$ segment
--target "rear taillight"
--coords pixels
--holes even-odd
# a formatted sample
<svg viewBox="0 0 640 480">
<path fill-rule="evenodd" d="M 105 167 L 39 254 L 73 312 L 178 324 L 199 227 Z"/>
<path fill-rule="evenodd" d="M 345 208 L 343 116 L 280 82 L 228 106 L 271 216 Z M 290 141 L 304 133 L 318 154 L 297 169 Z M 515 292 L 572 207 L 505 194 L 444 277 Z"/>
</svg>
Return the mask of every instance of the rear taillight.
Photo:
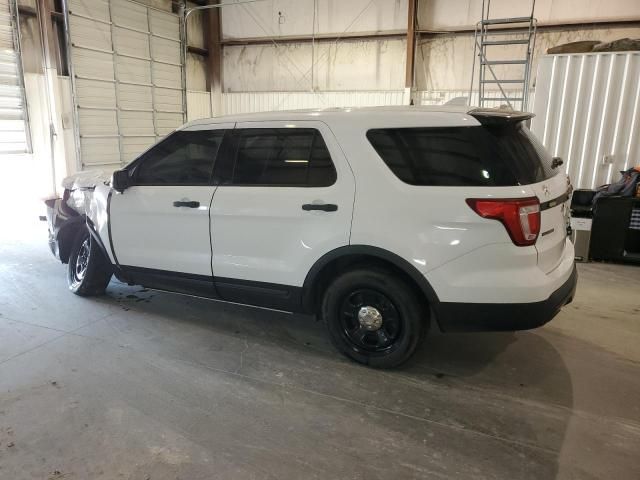
<svg viewBox="0 0 640 480">
<path fill-rule="evenodd" d="M 540 231 L 541 218 L 540 215 L 540 205 L 539 201 L 535 196 L 530 198 L 514 199 L 467 199 L 468 205 L 479 215 L 484 218 L 499 220 L 505 227 L 515 245 L 520 246 L 529 246 L 535 244 Z"/>
</svg>

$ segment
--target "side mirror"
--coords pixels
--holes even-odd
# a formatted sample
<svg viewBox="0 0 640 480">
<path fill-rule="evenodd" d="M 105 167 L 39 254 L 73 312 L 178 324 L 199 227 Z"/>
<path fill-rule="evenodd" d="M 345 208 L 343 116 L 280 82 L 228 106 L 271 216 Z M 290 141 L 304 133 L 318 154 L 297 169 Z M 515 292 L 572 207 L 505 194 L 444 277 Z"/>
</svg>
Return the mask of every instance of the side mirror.
<svg viewBox="0 0 640 480">
<path fill-rule="evenodd" d="M 553 169 L 555 169 L 564 164 L 563 160 L 559 157 L 553 157 L 551 165 L 552 170 Z"/>
<path fill-rule="evenodd" d="M 129 187 L 131 186 L 131 180 L 130 175 L 128 170 L 118 170 L 113 173 L 111 183 L 112 188 L 118 192 L 121 193 Z"/>
</svg>

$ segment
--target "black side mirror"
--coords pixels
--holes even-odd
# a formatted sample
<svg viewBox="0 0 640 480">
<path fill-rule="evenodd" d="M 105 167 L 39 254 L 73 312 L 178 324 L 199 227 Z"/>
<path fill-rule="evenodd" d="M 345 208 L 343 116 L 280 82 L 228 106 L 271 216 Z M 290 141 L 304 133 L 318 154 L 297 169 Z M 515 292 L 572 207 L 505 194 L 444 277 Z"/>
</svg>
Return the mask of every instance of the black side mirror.
<svg viewBox="0 0 640 480">
<path fill-rule="evenodd" d="M 118 170 L 113 173 L 111 183 L 112 188 L 118 192 L 121 193 L 129 187 L 131 186 L 131 180 L 130 175 L 128 170 Z"/>
<path fill-rule="evenodd" d="M 564 164 L 563 160 L 559 157 L 553 157 L 551 165 L 552 170 L 553 169 L 555 169 Z"/>
</svg>

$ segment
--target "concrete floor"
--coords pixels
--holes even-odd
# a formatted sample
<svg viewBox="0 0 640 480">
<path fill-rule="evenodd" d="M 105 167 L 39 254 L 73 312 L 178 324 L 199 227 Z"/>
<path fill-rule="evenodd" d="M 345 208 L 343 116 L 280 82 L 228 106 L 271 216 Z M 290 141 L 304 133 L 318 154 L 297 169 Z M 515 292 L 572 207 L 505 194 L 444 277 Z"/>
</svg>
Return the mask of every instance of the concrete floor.
<svg viewBox="0 0 640 480">
<path fill-rule="evenodd" d="M 580 283 L 576 300 L 545 328 L 520 333 L 431 336 L 413 361 L 397 371 L 373 371 L 345 360 L 330 347 L 322 326 L 309 318 L 262 311 L 149 291 L 112 282 L 105 297 L 86 299 L 74 296 L 66 288 L 64 268 L 47 251 L 45 225 L 3 221 L 0 234 L 0 479 L 344 479 L 476 478 L 527 479 L 579 478 L 640 479 L 640 268 L 597 264 L 580 265 Z"/>
</svg>

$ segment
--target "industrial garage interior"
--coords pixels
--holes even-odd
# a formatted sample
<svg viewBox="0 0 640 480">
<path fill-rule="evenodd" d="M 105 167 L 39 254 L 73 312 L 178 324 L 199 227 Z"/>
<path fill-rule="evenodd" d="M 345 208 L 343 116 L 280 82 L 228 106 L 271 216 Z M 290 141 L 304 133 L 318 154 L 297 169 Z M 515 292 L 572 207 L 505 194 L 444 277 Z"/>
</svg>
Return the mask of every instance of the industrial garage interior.
<svg viewBox="0 0 640 480">
<path fill-rule="evenodd" d="M 640 3 L 636 0 L 188 0 L 0 0 L 0 479 L 451 479 L 640 479 Z M 223 121 L 232 130 L 242 122 L 308 114 L 324 121 L 354 112 L 366 123 L 377 115 L 435 118 L 439 112 L 455 112 L 485 129 L 483 114 L 524 122 L 571 185 L 563 199 L 535 198 L 536 208 L 563 209 L 562 241 L 575 250 L 578 286 L 540 327 L 513 331 L 448 331 L 438 322 L 436 306 L 427 304 L 428 330 L 407 362 L 390 369 L 370 368 L 340 355 L 326 330 L 322 298 L 318 315 L 234 300 L 213 301 L 198 294 L 180 295 L 118 275 L 118 260 L 103 295 L 73 295 L 58 225 L 59 205 L 74 217 L 84 203 L 83 232 L 104 251 L 103 260 L 116 257 L 112 237 L 112 198 L 125 197 L 113 176 L 188 121 L 192 132 Z M 182 197 L 173 207 L 192 204 L 207 215 L 207 269 L 216 270 L 215 209 Z M 480 275 L 471 267 L 459 268 L 452 283 L 467 281 L 467 292 L 491 291 L 494 274 Z M 480 218 L 462 201 L 466 214 L 498 228 L 506 240 L 497 254 L 536 248 L 512 244 L 497 217 Z M 434 226 L 440 232 L 423 234 L 422 244 L 448 243 L 459 227 Z M 172 227 L 165 236 L 189 243 L 195 237 L 192 231 Z M 307 213 L 318 219 L 336 210 L 313 200 Z M 444 207 L 435 202 L 408 209 L 404 219 Z M 538 215 L 537 246 L 552 230 Z M 518 258 L 506 266 L 520 287 Z M 282 283 L 260 278 L 264 295 Z M 257 226 L 245 235 L 258 240 L 269 233 Z M 366 189 L 367 176 L 356 178 L 355 194 Z M 109 193 L 106 207 L 96 200 L 101 189 Z M 95 233 L 91 214 L 105 222 Z M 258 193 L 242 205 L 262 203 Z M 477 187 L 455 186 L 460 195 Z M 402 281 L 412 296 L 418 289 Z M 247 258 L 227 260 L 236 267 Z"/>
</svg>

